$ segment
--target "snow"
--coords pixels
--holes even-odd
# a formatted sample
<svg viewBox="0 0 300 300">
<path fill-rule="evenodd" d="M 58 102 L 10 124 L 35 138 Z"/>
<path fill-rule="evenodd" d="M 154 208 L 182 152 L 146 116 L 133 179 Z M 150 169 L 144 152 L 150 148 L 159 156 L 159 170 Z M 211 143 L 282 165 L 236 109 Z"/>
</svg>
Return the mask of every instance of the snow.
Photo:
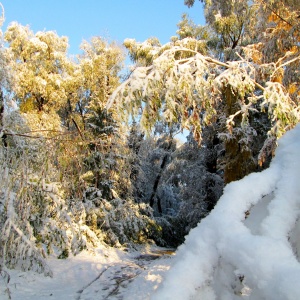
<svg viewBox="0 0 300 300">
<path fill-rule="evenodd" d="M 46 277 L 40 274 L 33 272 L 21 272 L 17 270 L 8 270 L 10 277 L 9 283 L 6 286 L 4 278 L 0 276 L 0 299 L 9 299 L 8 293 L 5 288 L 9 288 L 11 299 L 34 300 L 47 299 L 56 300 L 81 299 L 79 300 L 96 299 L 134 299 L 139 300 L 150 299 L 150 296 L 160 283 L 162 279 L 162 275 L 169 267 L 170 259 L 170 255 L 164 255 L 161 248 L 153 246 L 150 248 L 141 248 L 137 251 L 133 251 L 127 252 L 116 249 L 102 247 L 97 249 L 93 252 L 83 251 L 79 255 L 60 260 L 52 258 L 47 260 L 48 264 L 53 271 L 53 277 Z"/>
<path fill-rule="evenodd" d="M 293 300 L 300 299 L 299 283 L 300 279 L 300 195 L 299 175 L 300 169 L 300 124 L 294 129 L 288 132 L 279 141 L 279 146 L 269 169 L 259 173 L 251 174 L 239 181 L 228 184 L 223 195 L 214 209 L 186 238 L 185 242 L 178 250 L 175 256 L 163 255 L 161 250 L 152 246 L 141 248 L 137 251 L 127 252 L 110 248 L 99 248 L 93 253 L 85 251 L 74 257 L 70 257 L 64 260 L 48 259 L 48 263 L 53 272 L 53 277 L 46 277 L 33 272 L 22 272 L 15 270 L 3 270 L 0 274 L 0 299 L 8 299 L 10 294 L 12 299 L 82 299 L 126 299 L 179 300 L 192 299 L 211 300 L 216 299 L 229 300 L 240 299 L 259 300 L 268 299 Z M 7 271 L 11 277 L 9 283 L 3 271 Z"/>
<path fill-rule="evenodd" d="M 158 291 L 154 294 L 152 299 L 200 299 L 204 300 L 221 299 L 288 299 L 293 300 L 300 299 L 300 266 L 299 261 L 300 245 L 299 241 L 300 233 L 300 187 L 299 183 L 300 161 L 300 124 L 295 129 L 286 133 L 284 137 L 279 140 L 279 146 L 269 169 L 259 173 L 252 174 L 239 181 L 227 185 L 223 195 L 213 211 L 186 237 L 186 241 L 178 250 L 171 267 Z"/>
</svg>

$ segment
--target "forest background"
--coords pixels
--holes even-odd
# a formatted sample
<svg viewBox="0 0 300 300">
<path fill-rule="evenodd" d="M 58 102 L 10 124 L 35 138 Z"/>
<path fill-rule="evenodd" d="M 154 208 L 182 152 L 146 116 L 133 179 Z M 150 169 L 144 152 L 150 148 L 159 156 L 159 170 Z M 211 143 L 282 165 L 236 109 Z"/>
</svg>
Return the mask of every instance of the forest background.
<svg viewBox="0 0 300 300">
<path fill-rule="evenodd" d="M 0 178 L 0 272 L 9 268 L 31 269 L 51 275 L 45 260 L 50 254 L 60 258 L 105 244 L 116 247 L 133 247 L 137 243 L 146 243 L 153 241 L 159 245 L 176 247 L 184 241 L 184 236 L 213 209 L 227 183 L 240 179 L 252 172 L 264 170 L 269 164 L 280 136 L 299 122 L 299 45 L 300 7 L 296 0 L 275 1 L 203 1 L 206 23 L 202 26 L 196 24 L 184 14 L 175 34 L 166 45 L 152 37 L 143 42 L 126 38 L 123 47 L 97 35 L 81 44 L 81 53 L 75 56 L 68 55 L 68 39 L 52 31 L 32 31 L 29 27 L 13 22 L 2 35 L 3 41 L 1 49 L 0 146 L 1 173 Z M 134 64 L 128 73 L 123 72 L 124 47 Z M 180 142 L 174 137 L 185 129 L 190 133 L 185 143 Z M 187 6 L 193 6 L 195 1 L 184 1 Z"/>
</svg>

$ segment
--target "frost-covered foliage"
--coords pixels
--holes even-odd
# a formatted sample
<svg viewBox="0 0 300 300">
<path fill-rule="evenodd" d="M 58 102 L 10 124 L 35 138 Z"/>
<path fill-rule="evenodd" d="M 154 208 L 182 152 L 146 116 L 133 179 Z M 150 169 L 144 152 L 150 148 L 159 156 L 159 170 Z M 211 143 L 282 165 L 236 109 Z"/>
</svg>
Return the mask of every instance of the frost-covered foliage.
<svg viewBox="0 0 300 300">
<path fill-rule="evenodd" d="M 41 32 L 33 33 L 28 26 L 12 23 L 5 32 L 6 48 L 1 49 L 0 57 L 1 71 L 1 90 L 5 86 L 5 94 L 0 93 L 0 162 L 2 167 L 0 177 L 0 265 L 1 275 L 9 268 L 31 269 L 49 275 L 53 274 L 44 261 L 49 255 L 60 258 L 64 258 L 71 254 L 75 255 L 85 248 L 92 249 L 101 243 L 117 246 L 146 242 L 154 236 L 158 236 L 160 229 L 153 220 L 152 211 L 148 204 L 133 204 L 131 183 L 128 177 L 130 166 L 126 158 L 129 152 L 125 139 L 126 126 L 119 122 L 118 114 L 112 110 L 108 112 L 105 108 L 108 98 L 119 83 L 119 73 L 123 58 L 122 50 L 115 43 L 110 43 L 99 37 L 92 38 L 90 42 L 83 42 L 81 55 L 74 61 L 67 56 L 68 38 L 58 36 L 55 32 Z"/>
<path fill-rule="evenodd" d="M 132 188 L 126 174 L 130 167 L 125 158 L 129 149 L 124 146 L 123 128 L 118 121 L 118 116 L 113 110 L 109 112 L 104 108 L 108 98 L 119 82 L 118 74 L 123 57 L 120 47 L 99 37 L 92 38 L 90 42 L 84 41 L 81 47 L 83 51 L 76 62 L 71 60 L 65 55 L 68 44 L 66 37 L 58 37 L 55 32 L 41 32 L 33 33 L 30 28 L 12 22 L 4 36 L 9 46 L 5 50 L 7 62 L 14 77 L 6 92 L 7 100 L 15 99 L 20 109 L 12 111 L 7 104 L 1 111 L 1 160 L 4 166 L 1 184 L 1 220 L 3 260 L 1 266 L 31 268 L 47 273 L 44 257 L 51 255 L 61 258 L 76 254 L 84 248 L 91 248 L 97 246 L 99 242 L 120 245 L 146 240 L 151 234 L 146 233 L 156 226 L 151 219 L 151 210 L 146 205 L 142 208 L 132 203 L 130 199 Z M 104 214 L 95 226 L 93 217 L 99 213 L 98 201 L 105 204 Z M 96 191 L 97 196 L 92 199 L 86 196 L 91 191 Z"/>
<path fill-rule="evenodd" d="M 212 27 L 212 32 L 202 32 L 204 41 L 197 38 L 196 33 L 198 28 L 185 17 L 179 24 L 178 37 L 162 47 L 157 40 L 150 40 L 140 43 L 132 40 L 124 42 L 136 66 L 129 78 L 116 89 L 107 105 L 123 113 L 124 120 L 130 115 L 139 119 L 142 127 L 146 132 L 152 133 L 158 122 L 170 125 L 180 124 L 181 129 L 186 129 L 192 133 L 195 140 L 202 143 L 200 154 L 209 153 L 215 158 L 196 158 L 194 166 L 191 161 L 180 160 L 173 154 L 162 173 L 160 167 L 164 153 L 155 150 L 154 144 L 150 145 L 151 150 L 139 169 L 141 180 L 136 181 L 139 201 L 149 201 L 154 194 L 157 202 L 156 211 L 165 217 L 168 211 L 172 217 L 180 214 L 183 218 L 177 218 L 174 227 L 170 218 L 161 220 L 164 228 L 172 228 L 170 236 L 181 228 L 191 229 L 213 207 L 221 193 L 223 184 L 242 178 L 251 172 L 261 170 L 267 167 L 276 147 L 276 139 L 297 124 L 300 120 L 299 105 L 299 82 L 297 78 L 299 61 L 297 21 L 287 25 L 283 13 L 287 13 L 285 9 L 277 11 L 275 0 L 270 7 L 265 3 L 242 1 L 214 1 L 204 1 L 207 21 Z M 190 171 L 185 179 L 180 165 L 196 170 L 199 180 L 193 179 Z M 208 128 L 212 128 L 212 136 L 216 143 L 213 148 L 209 147 L 209 142 L 205 136 Z M 296 12 L 288 12 L 289 23 Z M 150 157 L 157 152 L 157 159 L 150 162 Z M 274 42 L 275 38 L 279 39 L 278 48 Z M 273 51 L 268 51 L 266 46 L 271 47 Z M 289 37 L 283 32 L 289 30 Z M 150 182 L 146 189 L 144 182 Z M 286 38 L 283 46 L 281 38 Z M 199 42 L 203 43 L 204 47 L 199 47 Z M 214 201 L 207 201 L 211 196 Z M 156 185 L 155 192 L 151 189 Z"/>
<path fill-rule="evenodd" d="M 216 0 L 209 1 L 203 0 L 200 1 L 204 3 L 206 20 L 216 34 L 221 34 L 219 44 L 228 44 L 229 49 L 224 48 L 220 55 L 221 59 L 225 59 L 236 60 L 236 57 L 232 56 L 234 47 L 240 54 L 247 53 L 255 63 L 261 64 L 270 63 L 268 75 L 272 72 L 271 81 L 280 82 L 289 90 L 290 95 L 294 98 L 299 94 L 299 88 L 297 82 L 299 82 L 297 69 L 299 68 L 299 32 L 299 2 L 295 0 L 253 1 L 236 1 L 228 0 L 224 1 Z M 192 6 L 195 1 L 185 1 L 185 5 Z M 230 57 L 227 53 L 231 53 Z"/>
<path fill-rule="evenodd" d="M 66 98 L 66 94 L 63 85 L 64 78 L 67 72 L 70 67 L 70 63 L 66 56 L 68 44 L 68 39 L 65 37 L 60 37 L 54 32 L 48 31 L 33 33 L 28 26 L 26 27 L 14 22 L 8 28 L 4 35 L 5 40 L 10 46 L 4 50 L 10 67 L 13 73 L 12 80 L 12 86 L 8 89 L 13 92 L 15 99 L 20 103 L 22 111 L 28 111 L 34 109 L 41 111 L 46 110 L 57 109 Z"/>
<path fill-rule="evenodd" d="M 265 168 L 276 146 L 275 140 L 298 123 L 299 119 L 299 54 L 298 18 L 296 18 L 296 11 L 289 11 L 287 7 L 281 8 L 275 2 L 270 6 L 263 3 L 243 1 L 205 1 L 208 23 L 215 26 L 212 35 L 207 35 L 205 43 L 207 51 L 203 51 L 198 45 L 195 28 L 186 18 L 178 26 L 183 30 L 180 34 L 183 38 L 185 29 L 188 37 L 174 41 L 162 46 L 156 44 L 151 49 L 151 43 L 146 42 L 142 43 L 131 42 L 129 51 L 138 64 L 131 76 L 116 89 L 106 107 L 114 107 L 127 114 L 135 117 L 139 116 L 144 131 L 151 132 L 157 121 L 169 124 L 180 124 L 181 128 L 192 132 L 197 141 L 201 141 L 204 127 L 214 125 L 216 134 L 223 142 L 226 155 L 220 159 L 225 166 L 225 182 L 239 179 L 258 168 L 258 164 Z M 218 60 L 213 56 L 214 52 L 208 42 L 215 34 L 219 35 L 219 41 L 226 44 L 217 54 Z M 147 48 L 147 54 L 152 55 L 148 62 L 143 64 L 139 59 L 145 54 L 142 50 Z M 227 58 L 225 48 L 230 48 L 231 54 Z"/>
<path fill-rule="evenodd" d="M 144 243 L 156 236 L 158 239 L 160 228 L 153 219 L 153 212 L 149 205 L 143 203 L 137 204 L 129 199 L 123 200 L 118 198 L 108 201 L 101 197 L 101 193 L 94 189 L 86 190 L 86 195 L 84 201 L 84 205 L 86 212 L 86 224 L 95 231 L 104 242 L 112 246 L 120 247 L 121 245 L 125 246 L 132 247 L 134 243 Z"/>
<path fill-rule="evenodd" d="M 140 115 L 140 122 L 145 131 L 151 132 L 158 120 L 170 125 L 179 123 L 182 128 L 192 132 L 196 140 L 202 141 L 203 128 L 210 124 L 215 124 L 215 134 L 220 135 L 225 145 L 226 157 L 221 159 L 225 165 L 224 169 L 226 182 L 239 179 L 253 171 L 257 170 L 258 162 L 265 167 L 264 162 L 268 162 L 270 156 L 274 150 L 274 140 L 279 137 L 287 130 L 294 127 L 300 119 L 299 108 L 297 103 L 286 90 L 285 86 L 281 83 L 272 81 L 272 64 L 259 65 L 245 58 L 239 57 L 237 61 L 224 63 L 201 54 L 184 46 L 185 40 L 181 40 L 181 46 L 174 46 L 162 52 L 162 54 L 153 60 L 153 64 L 149 66 L 136 68 L 129 79 L 120 85 L 111 97 L 108 107 L 115 106 L 126 120 L 126 112 L 136 117 Z M 273 148 L 268 149 L 271 144 Z M 271 74 L 267 74 L 271 69 Z"/>
<path fill-rule="evenodd" d="M 144 174 L 145 180 L 139 180 L 139 183 L 144 185 L 139 187 L 143 192 L 143 199 L 142 201 L 150 204 L 150 206 L 154 208 L 156 213 L 159 214 L 166 213 L 170 208 L 171 210 L 174 203 L 169 205 L 165 202 L 166 197 L 161 194 L 162 178 L 171 160 L 171 156 L 176 148 L 176 141 L 166 133 L 158 138 L 154 138 L 151 142 L 151 139 L 145 142 L 141 147 L 140 154 L 142 158 L 143 162 L 141 167 L 142 169 L 142 179 Z M 162 198 L 165 198 L 163 201 Z M 142 200 L 138 199 L 140 201 Z"/>
<path fill-rule="evenodd" d="M 72 204 L 66 200 L 63 189 L 58 181 L 59 176 L 55 164 L 55 149 L 52 142 L 33 135 L 30 140 L 24 132 L 29 130 L 28 124 L 17 110 L 4 117 L 4 127 L 8 136 L 6 145 L 1 144 L 1 178 L 0 182 L 1 202 L 1 217 L 0 221 L 1 237 L 1 265 L 7 267 L 17 267 L 25 270 L 31 269 L 51 275 L 51 271 L 45 263 L 44 258 L 50 254 L 61 257 L 68 256 L 69 252 L 75 254 L 87 245 L 82 237 L 80 226 L 76 221 L 71 209 Z"/>
<path fill-rule="evenodd" d="M 255 25 L 255 6 L 251 6 L 249 1 L 245 0 L 234 1 L 230 0 L 221 1 L 217 0 L 201 0 L 204 5 L 204 13 L 207 24 L 213 33 L 209 39 L 209 46 L 214 49 L 214 53 L 223 61 L 234 59 L 235 51 L 240 51 L 240 48 L 251 43 L 256 39 L 254 27 Z M 194 5 L 195 0 L 186 0 L 185 3 L 189 7 Z"/>
<path fill-rule="evenodd" d="M 153 60 L 161 51 L 161 45 L 158 39 L 156 38 L 149 38 L 143 43 L 139 43 L 137 42 L 133 39 L 126 39 L 124 42 L 124 46 L 128 49 L 130 58 L 135 62 L 141 65 L 147 66 L 152 64 Z"/>
<path fill-rule="evenodd" d="M 200 147 L 195 141 L 182 145 L 173 155 L 173 159 L 169 166 L 164 177 L 166 179 L 165 184 L 172 187 L 173 192 L 179 200 L 180 206 L 176 213 L 177 222 L 181 223 L 182 229 L 185 235 L 193 228 L 197 225 L 199 221 L 207 215 L 213 208 L 222 194 L 224 183 L 221 169 L 218 169 L 217 161 L 218 149 L 223 149 L 221 145 L 211 145 L 207 142 L 204 146 Z"/>
<path fill-rule="evenodd" d="M 177 24 L 178 29 L 176 32 L 178 36 L 179 39 L 183 39 L 188 37 L 198 39 L 196 40 L 201 40 L 206 41 L 209 35 L 209 30 L 207 27 L 203 26 L 197 25 L 190 19 L 189 18 L 187 14 L 183 14 L 182 16 L 182 20 Z M 171 40 L 176 40 L 176 37 L 172 37 Z"/>
<path fill-rule="evenodd" d="M 218 153 L 224 149 L 221 143 L 220 144 L 214 143 L 214 131 L 205 129 L 204 140 L 201 147 L 191 136 L 189 142 L 179 146 L 179 142 L 174 138 L 170 141 L 170 137 L 167 133 L 156 137 L 151 137 L 141 140 L 137 138 L 134 146 L 132 133 L 130 142 L 136 151 L 136 160 L 131 181 L 135 191 L 135 200 L 139 203 L 146 203 L 153 207 L 156 221 L 162 228 L 162 235 L 154 240 L 161 245 L 167 245 L 176 247 L 183 242 L 184 236 L 188 233 L 190 229 L 195 227 L 199 221 L 209 213 L 221 195 L 223 187 L 223 182 L 222 169 L 218 169 L 217 161 Z M 138 131 L 135 131 L 135 137 L 139 136 Z"/>
<path fill-rule="evenodd" d="M 279 1 L 251 1 L 205 1 L 207 19 L 212 29 L 195 25 L 186 15 L 178 25 L 177 38 L 162 46 L 157 39 L 151 38 L 142 43 L 127 38 L 124 44 L 136 65 L 129 78 L 119 86 L 123 52 L 117 45 L 98 37 L 82 43 L 82 52 L 75 61 L 67 57 L 68 38 L 58 36 L 55 32 L 33 32 L 28 28 L 12 22 L 5 34 L 7 48 L 2 48 L 0 55 L 0 82 L 5 91 L 0 98 L 0 159 L 2 164 L 0 183 L 0 245 L 1 255 L 0 272 L 7 267 L 32 268 L 46 274 L 52 274 L 43 260 L 48 254 L 63 258 L 84 248 L 97 246 L 99 242 L 117 246 L 143 242 L 153 238 L 157 241 L 170 240 L 175 234 L 181 238 L 213 208 L 222 191 L 223 183 L 242 178 L 251 171 L 259 169 L 257 161 L 265 168 L 276 146 L 276 139 L 299 121 L 299 25 L 295 1 L 285 0 L 282 8 Z M 159 138 L 144 138 L 143 132 L 135 133 L 126 141 L 128 115 L 141 122 L 142 128 L 152 134 L 154 126 L 164 125 Z M 194 142 L 176 149 L 172 127 L 191 131 L 198 145 Z M 15 99 L 21 111 L 11 111 L 8 99 Z M 168 232 L 161 235 L 161 229 L 153 219 L 155 214 L 157 221 Z M 194 1 L 185 1 L 191 6 Z"/>
<path fill-rule="evenodd" d="M 227 185 L 223 195 L 213 211 L 188 235 L 184 244 L 179 248 L 174 262 L 161 287 L 152 299 L 203 299 L 207 300 L 220 299 L 298 299 L 300 295 L 298 284 L 300 278 L 299 211 L 299 186 L 298 182 L 300 166 L 299 156 L 300 146 L 300 125 L 288 133 L 279 140 L 279 146 L 269 169 L 259 173 L 254 173 L 239 181 Z"/>
<path fill-rule="evenodd" d="M 5 143 L 1 142 L 1 177 L 0 181 L 1 203 L 0 207 L 1 213 L 0 223 L 1 237 L 0 249 L 1 253 L 1 266 L 5 268 L 21 268 L 25 270 L 32 269 L 47 275 L 52 274 L 45 262 L 45 258 L 50 255 L 60 258 L 64 258 L 71 254 L 76 254 L 85 248 L 91 249 L 101 242 L 113 245 L 120 245 L 145 241 L 153 235 L 152 231 L 159 229 L 151 219 L 151 210 L 145 205 L 141 207 L 134 204 L 129 200 L 120 200 L 117 194 L 126 195 L 124 180 L 116 180 L 122 170 L 122 162 L 119 158 L 119 173 L 112 172 L 115 163 L 112 149 L 109 157 L 105 147 L 111 148 L 111 144 L 108 139 L 110 135 L 115 133 L 114 127 L 99 115 L 95 114 L 95 120 L 88 118 L 91 129 L 83 136 L 93 138 L 79 144 L 77 139 L 68 140 L 63 129 L 60 124 L 58 115 L 33 111 L 21 114 L 17 109 L 3 115 L 3 128 L 6 136 Z M 88 202 L 84 196 L 96 183 L 97 193 L 101 198 Z M 98 200 L 104 204 L 98 224 L 92 222 L 93 218 L 101 209 L 95 204 Z M 72 151 L 79 145 L 76 153 Z M 81 154 L 88 154 L 82 159 Z M 92 173 L 89 179 L 88 172 Z"/>
<path fill-rule="evenodd" d="M 44 113 L 39 113 L 40 119 L 32 113 L 22 114 L 17 110 L 6 114 L 3 123 L 7 137 L 5 146 L 2 142 L 0 148 L 1 171 L 0 182 L 0 244 L 1 258 L 0 265 L 4 268 L 20 268 L 24 270 L 31 269 L 51 276 L 52 272 L 45 262 L 45 258 L 49 256 L 64 258 L 71 254 L 76 255 L 83 249 L 92 249 L 101 243 L 118 246 L 144 242 L 158 235 L 160 229 L 153 220 L 152 211 L 148 205 L 144 204 L 136 205 L 129 199 L 120 199 L 118 194 L 126 195 L 121 179 L 115 185 L 111 174 L 99 174 L 101 181 L 95 185 L 93 172 L 97 166 L 102 170 L 108 169 L 107 156 L 104 162 L 100 161 L 91 169 L 84 160 L 78 165 L 73 166 L 80 172 L 73 180 L 70 176 L 70 164 L 74 163 L 71 158 L 64 162 L 66 143 L 70 144 L 67 152 L 71 154 L 74 141 L 65 140 L 65 136 L 57 133 L 62 129 L 55 126 L 55 119 L 43 118 Z M 103 185 L 106 179 L 112 178 L 107 191 Z M 99 158 L 103 158 L 104 154 L 99 152 Z M 89 147 L 96 147 L 89 141 Z M 92 174 L 89 179 L 87 169 Z M 34 126 L 45 129 L 36 130 Z M 33 125 L 32 119 L 38 122 Z M 76 161 L 80 158 L 77 152 Z M 52 125 L 57 130 L 50 129 Z M 81 144 L 84 150 L 86 145 Z"/>
<path fill-rule="evenodd" d="M 234 95 L 231 99 L 236 101 L 227 105 L 237 105 L 236 111 L 227 117 L 227 125 L 229 129 L 234 125 L 235 117 L 242 116 L 242 124 L 247 124 L 249 112 L 260 99 L 261 106 L 267 108 L 272 119 L 274 133 L 280 136 L 287 128 L 295 125 L 299 119 L 299 114 L 297 106 L 290 98 L 283 86 L 276 82 L 266 81 L 264 87 L 255 81 L 257 72 L 256 65 L 244 59 L 232 62 L 222 63 L 183 46 L 175 46 L 163 52 L 159 57 L 154 60 L 152 65 L 147 67 L 138 67 L 133 73 L 129 79 L 116 89 L 108 105 L 109 108 L 114 101 L 118 107 L 119 111 L 126 111 L 134 115 L 138 114 L 142 107 L 141 124 L 148 132 L 155 125 L 156 121 L 162 119 L 168 123 L 180 122 L 181 127 L 192 131 L 197 140 L 201 139 L 202 124 L 211 122 L 216 117 L 216 110 L 222 101 L 231 100 L 225 95 L 226 89 Z M 263 95 L 256 95 L 257 88 L 263 91 Z M 190 57 L 180 58 L 181 54 L 189 53 Z"/>
</svg>

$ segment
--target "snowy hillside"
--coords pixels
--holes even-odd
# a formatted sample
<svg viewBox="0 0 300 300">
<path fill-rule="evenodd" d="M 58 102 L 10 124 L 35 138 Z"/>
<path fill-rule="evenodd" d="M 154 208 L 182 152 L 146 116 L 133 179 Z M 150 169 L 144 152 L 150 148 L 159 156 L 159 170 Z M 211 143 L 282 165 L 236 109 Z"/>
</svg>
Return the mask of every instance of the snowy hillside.
<svg viewBox="0 0 300 300">
<path fill-rule="evenodd" d="M 300 261 L 300 186 L 299 182 L 300 162 L 300 124 L 295 129 L 287 133 L 279 141 L 279 146 L 270 168 L 260 173 L 252 174 L 237 182 L 231 183 L 225 189 L 224 194 L 211 214 L 205 219 L 187 236 L 185 244 L 180 247 L 174 262 L 163 283 L 152 299 L 165 300 L 197 299 L 206 300 L 219 299 L 228 300 L 245 298 L 254 300 L 267 299 L 293 300 L 300 299 Z"/>
</svg>

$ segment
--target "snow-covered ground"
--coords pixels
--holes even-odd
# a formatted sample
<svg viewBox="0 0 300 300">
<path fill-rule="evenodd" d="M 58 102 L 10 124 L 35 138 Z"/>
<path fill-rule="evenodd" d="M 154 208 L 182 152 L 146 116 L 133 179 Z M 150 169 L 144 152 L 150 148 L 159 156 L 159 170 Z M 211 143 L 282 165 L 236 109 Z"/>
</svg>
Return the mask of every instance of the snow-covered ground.
<svg viewBox="0 0 300 300">
<path fill-rule="evenodd" d="M 59 300 L 78 299 L 76 300 L 99 299 L 150 299 L 150 296 L 161 282 L 163 273 L 169 268 L 171 254 L 163 252 L 163 249 L 155 247 L 143 248 L 136 251 L 126 252 L 110 248 L 96 249 L 94 253 L 84 251 L 77 256 L 62 260 L 54 259 L 49 259 L 48 263 L 54 274 L 52 278 L 32 272 L 22 272 L 9 269 L 10 279 L 9 284 L 5 284 L 5 278 L 0 278 L 0 299 L 9 299 L 9 293 L 12 300 L 39 300 L 44 299 Z"/>
</svg>

